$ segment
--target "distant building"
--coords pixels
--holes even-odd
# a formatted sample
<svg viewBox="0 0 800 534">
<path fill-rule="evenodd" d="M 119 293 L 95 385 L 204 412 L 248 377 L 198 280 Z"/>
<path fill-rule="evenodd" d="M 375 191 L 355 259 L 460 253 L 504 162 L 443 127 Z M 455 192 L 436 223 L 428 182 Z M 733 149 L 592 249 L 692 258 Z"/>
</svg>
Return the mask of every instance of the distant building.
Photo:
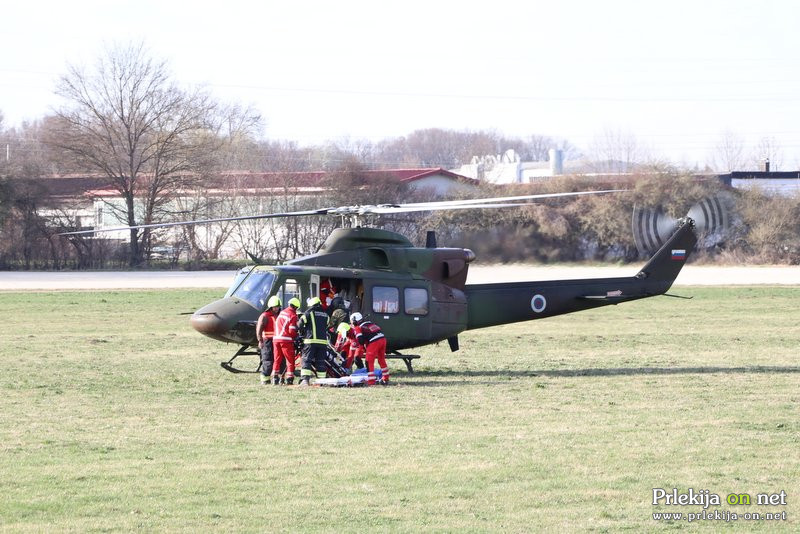
<svg viewBox="0 0 800 534">
<path fill-rule="evenodd" d="M 549 162 L 524 162 L 514 150 L 510 149 L 500 155 L 474 156 L 469 164 L 463 165 L 451 172 L 483 182 L 498 184 L 528 184 L 546 178 L 564 175 L 605 178 L 613 178 L 632 182 L 641 176 L 655 172 L 639 166 L 617 161 L 609 161 L 592 164 L 582 161 L 564 161 L 562 151 L 555 149 L 549 150 Z M 732 188 L 743 189 L 757 188 L 769 194 L 791 195 L 800 194 L 800 171 L 771 171 L 769 160 L 765 160 L 759 171 L 734 171 L 722 174 L 695 174 L 698 179 L 718 179 L 725 185 Z M 629 169 L 625 172 L 613 171 L 601 172 L 599 168 L 618 169 Z"/>
<path fill-rule="evenodd" d="M 470 163 L 453 170 L 452 172 L 484 182 L 496 184 L 509 184 L 530 183 L 539 177 L 552 176 L 563 174 L 563 155 L 561 150 L 550 150 L 550 162 L 523 162 L 517 152 L 510 148 L 502 154 L 495 155 L 473 156 Z"/>
<path fill-rule="evenodd" d="M 734 188 L 743 189 L 748 189 L 757 188 L 769 194 L 775 194 L 787 196 L 795 195 L 800 193 L 800 171 L 774 171 L 765 170 L 761 171 L 735 171 L 718 175 L 718 178 L 726 185 Z"/>
<path fill-rule="evenodd" d="M 584 161 L 565 161 L 563 151 L 559 149 L 549 149 L 549 161 L 541 161 L 525 162 L 512 148 L 499 155 L 473 156 L 471 162 L 451 171 L 460 175 L 484 182 L 496 184 L 523 184 L 534 183 L 542 179 L 565 175 L 603 176 L 620 173 L 598 172 L 597 166 L 591 165 Z M 620 162 L 604 162 L 602 167 L 615 168 L 623 168 L 628 167 Z"/>
</svg>

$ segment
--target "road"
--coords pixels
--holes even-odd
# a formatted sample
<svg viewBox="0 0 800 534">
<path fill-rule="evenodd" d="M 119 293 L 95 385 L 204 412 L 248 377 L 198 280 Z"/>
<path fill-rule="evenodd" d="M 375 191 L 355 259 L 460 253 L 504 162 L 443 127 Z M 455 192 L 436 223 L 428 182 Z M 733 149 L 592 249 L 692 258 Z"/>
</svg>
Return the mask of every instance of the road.
<svg viewBox="0 0 800 534">
<path fill-rule="evenodd" d="M 0 290 L 70 290 L 95 289 L 193 288 L 226 288 L 233 279 L 234 271 L 167 272 L 163 271 L 135 272 L 17 272 L 0 271 Z M 639 266 L 611 267 L 517 265 L 477 266 L 470 267 L 468 283 L 484 283 L 517 281 L 613 277 L 635 275 Z M 800 267 L 790 266 L 737 267 L 687 266 L 682 271 L 675 285 L 690 286 L 739 285 L 800 285 Z"/>
</svg>

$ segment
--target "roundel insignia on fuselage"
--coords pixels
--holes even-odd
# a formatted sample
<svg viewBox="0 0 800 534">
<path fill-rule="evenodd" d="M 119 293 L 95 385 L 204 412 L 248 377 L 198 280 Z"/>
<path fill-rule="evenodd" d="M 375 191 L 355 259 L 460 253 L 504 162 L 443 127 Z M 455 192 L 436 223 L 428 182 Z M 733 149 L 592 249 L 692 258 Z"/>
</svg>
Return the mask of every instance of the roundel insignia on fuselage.
<svg viewBox="0 0 800 534">
<path fill-rule="evenodd" d="M 546 299 L 542 294 L 537 294 L 532 297 L 531 302 L 531 306 L 532 310 L 536 313 L 540 313 L 544 311 L 546 307 L 547 303 Z"/>
</svg>

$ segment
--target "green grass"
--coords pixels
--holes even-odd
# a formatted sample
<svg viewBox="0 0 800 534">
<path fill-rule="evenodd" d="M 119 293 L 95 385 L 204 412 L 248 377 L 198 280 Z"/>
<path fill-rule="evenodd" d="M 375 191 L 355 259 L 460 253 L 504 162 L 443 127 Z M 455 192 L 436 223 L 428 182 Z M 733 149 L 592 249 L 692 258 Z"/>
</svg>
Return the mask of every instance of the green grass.
<svg viewBox="0 0 800 534">
<path fill-rule="evenodd" d="M 787 506 L 713 506 L 708 508 L 739 512 L 787 512 L 788 522 L 693 522 L 695 530 L 799 530 L 800 494 L 800 288 L 681 288 L 675 292 L 695 296 L 693 300 L 658 298 L 550 319 L 462 334 L 461 351 L 451 354 L 445 344 L 420 349 L 413 376 L 393 360 L 393 387 L 348 389 L 260 387 L 255 375 L 230 375 L 217 365 L 236 349 L 197 335 L 179 313 L 193 310 L 216 297 L 214 291 L 0 293 L 3 327 L 0 333 L 0 529 L 8 531 L 221 531 L 428 532 L 631 531 L 674 530 L 687 524 L 654 522 L 652 512 L 697 512 L 699 507 L 651 506 L 652 488 L 705 489 L 720 495 L 787 491 Z"/>
</svg>

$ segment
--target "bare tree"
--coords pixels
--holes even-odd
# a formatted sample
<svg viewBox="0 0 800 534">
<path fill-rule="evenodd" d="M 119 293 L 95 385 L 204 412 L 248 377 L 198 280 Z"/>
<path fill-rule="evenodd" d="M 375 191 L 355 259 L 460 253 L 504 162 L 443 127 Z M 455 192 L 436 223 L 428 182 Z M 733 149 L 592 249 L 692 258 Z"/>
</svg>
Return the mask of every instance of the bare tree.
<svg viewBox="0 0 800 534">
<path fill-rule="evenodd" d="M 180 211 L 178 219 L 187 221 L 217 218 L 234 217 L 240 214 L 238 201 L 238 191 L 232 181 L 223 177 L 218 180 L 225 191 L 224 195 L 210 193 L 204 182 L 176 197 L 175 205 Z M 231 220 L 205 225 L 187 225 L 181 227 L 181 236 L 174 245 L 184 245 L 192 260 L 218 259 L 235 225 Z"/>
<path fill-rule="evenodd" d="M 774 137 L 764 137 L 759 142 L 752 156 L 751 161 L 753 168 L 758 169 L 767 161 L 769 162 L 769 167 L 771 171 L 779 171 L 783 162 L 783 153 L 782 149 Z"/>
<path fill-rule="evenodd" d="M 549 158 L 549 153 L 550 149 L 557 149 L 561 150 L 565 158 L 570 160 L 579 159 L 581 155 L 580 151 L 566 140 L 559 140 L 548 136 L 538 135 L 531 135 L 524 138 L 508 138 L 504 137 L 498 138 L 497 144 L 502 147 L 501 152 L 512 148 L 520 157 L 521 161 L 527 162 L 536 161 L 547 161 Z"/>
<path fill-rule="evenodd" d="M 800 218 L 800 197 L 792 196 L 771 195 L 758 188 L 752 188 L 742 193 L 737 204 L 744 228 L 737 244 L 749 260 L 765 264 L 780 263 L 797 264 L 800 260 L 800 233 L 797 222 Z"/>
<path fill-rule="evenodd" d="M 468 132 L 431 128 L 429 129 L 417 130 L 404 137 L 386 140 L 376 145 L 374 155 L 377 165 L 385 167 L 416 166 L 452 168 L 470 161 L 473 155 L 495 154 L 504 150 L 498 134 L 491 132 Z"/>
<path fill-rule="evenodd" d="M 741 168 L 744 161 L 744 143 L 742 137 L 727 129 L 722 135 L 712 155 L 711 162 L 711 166 L 716 170 L 722 172 L 730 172 Z"/>
<path fill-rule="evenodd" d="M 352 139 L 348 137 L 343 137 L 336 141 L 329 144 L 328 150 L 336 155 L 336 160 L 332 162 L 334 167 L 342 165 L 341 163 L 354 158 L 362 164 L 367 165 L 373 160 L 375 149 L 374 145 L 371 141 L 363 139 Z"/>
<path fill-rule="evenodd" d="M 640 146 L 636 139 L 631 133 L 615 130 L 606 129 L 602 134 L 596 136 L 589 151 L 589 158 L 593 169 L 597 172 L 619 173 L 633 172 L 637 166 L 645 162 L 649 157 L 646 150 Z"/>
<path fill-rule="evenodd" d="M 319 168 L 313 155 L 314 149 L 312 148 L 301 147 L 294 141 L 282 141 L 263 141 L 259 142 L 256 148 L 258 155 L 258 160 L 252 169 L 267 172 L 279 172 L 287 170 L 294 171 L 305 171 L 318 170 Z"/>
<path fill-rule="evenodd" d="M 549 156 L 549 150 L 552 148 L 557 148 L 553 139 L 545 136 L 535 135 L 531 135 L 526 139 L 520 141 L 519 146 L 509 146 L 509 148 L 514 148 L 520 156 L 523 161 L 546 161 Z"/>
<path fill-rule="evenodd" d="M 432 128 L 415 131 L 404 137 L 387 139 L 372 146 L 370 152 L 361 157 L 361 161 L 373 167 L 386 168 L 406 166 L 419 166 L 453 168 L 470 163 L 475 156 L 497 155 L 511 149 L 520 155 L 523 161 L 544 161 L 548 159 L 550 148 L 561 148 L 568 159 L 575 159 L 581 154 L 566 141 L 559 141 L 546 136 L 532 135 L 525 138 L 506 137 L 494 131 L 460 131 Z"/>
<path fill-rule="evenodd" d="M 124 201 L 122 206 L 111 205 L 128 225 L 156 223 L 170 212 L 169 203 L 173 195 L 189 181 L 200 178 L 202 170 L 212 168 L 220 149 L 225 142 L 224 127 L 232 128 L 240 122 L 231 118 L 238 112 L 225 109 L 202 90 L 182 90 L 172 82 L 166 64 L 151 58 L 142 44 L 112 47 L 100 58 L 91 72 L 72 65 L 58 83 L 57 93 L 69 103 L 57 112 L 57 126 L 49 142 L 73 156 L 81 167 L 107 176 Z M 134 230 L 130 231 L 130 266 L 142 263 L 150 241 L 150 230 Z"/>
<path fill-rule="evenodd" d="M 287 217 L 286 218 L 260 219 L 238 222 L 232 229 L 231 238 L 241 249 L 256 257 L 266 260 L 273 260 L 280 263 L 292 258 L 310 253 L 316 250 L 330 232 L 335 222 L 331 217 Z M 237 208 L 243 213 L 249 214 L 291 212 L 321 207 L 326 198 L 326 191 L 304 192 L 294 184 L 292 173 L 287 173 L 271 177 L 270 187 L 250 194 L 239 195 L 236 199 Z"/>
<path fill-rule="evenodd" d="M 10 209 L 11 199 L 11 188 L 9 180 L 10 176 L 10 171 L 8 162 L 4 156 L 0 160 L 0 235 L 1 235 L 5 218 Z M 0 142 L 2 142 L 4 149 L 8 141 L 8 133 L 3 126 L 4 118 L 0 110 Z"/>
</svg>

